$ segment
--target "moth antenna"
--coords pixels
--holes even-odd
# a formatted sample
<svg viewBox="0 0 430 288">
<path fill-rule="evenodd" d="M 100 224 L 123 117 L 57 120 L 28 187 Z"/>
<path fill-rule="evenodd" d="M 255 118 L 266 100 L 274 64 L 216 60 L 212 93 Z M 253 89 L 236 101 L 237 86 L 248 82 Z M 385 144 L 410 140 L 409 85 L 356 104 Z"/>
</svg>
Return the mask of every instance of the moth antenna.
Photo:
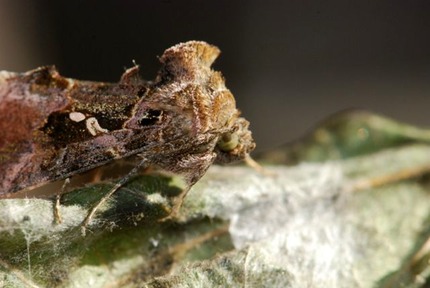
<svg viewBox="0 0 430 288">
<path fill-rule="evenodd" d="M 111 189 L 108 193 L 101 198 L 97 204 L 93 206 L 82 223 L 81 224 L 81 230 L 82 236 L 86 236 L 86 229 L 89 224 L 92 220 L 97 211 L 114 193 L 126 183 L 129 181 L 132 176 L 136 175 L 139 170 L 143 167 L 145 162 L 148 160 L 144 159 L 139 163 L 139 164 L 134 167 L 133 168 L 130 172 L 118 181 Z"/>
</svg>

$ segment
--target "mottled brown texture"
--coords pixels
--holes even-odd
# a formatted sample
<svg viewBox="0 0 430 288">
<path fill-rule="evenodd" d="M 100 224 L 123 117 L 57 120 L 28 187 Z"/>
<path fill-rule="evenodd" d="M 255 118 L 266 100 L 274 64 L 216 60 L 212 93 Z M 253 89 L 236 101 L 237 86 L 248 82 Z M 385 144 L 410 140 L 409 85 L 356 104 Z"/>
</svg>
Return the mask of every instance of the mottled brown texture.
<svg viewBox="0 0 430 288">
<path fill-rule="evenodd" d="M 183 175 L 190 185 L 194 184 L 213 162 L 227 163 L 245 158 L 255 147 L 246 119 L 240 118 L 233 96 L 225 86 L 223 76 L 218 72 L 211 70 L 210 66 L 219 54 L 219 49 L 204 42 L 190 41 L 175 46 L 165 51 L 160 59 L 162 66 L 155 80 L 151 82 L 140 79 L 137 66 L 129 69 L 122 76 L 119 83 L 102 83 L 76 80 L 62 77 L 53 66 L 43 67 L 21 74 L 3 72 L 0 76 L 0 195 L 10 197 L 13 193 L 26 188 L 35 187 L 54 180 L 61 179 L 86 171 L 114 160 L 137 154 L 147 161 L 146 165 Z M 239 139 L 234 145 L 225 145 L 226 139 Z"/>
</svg>

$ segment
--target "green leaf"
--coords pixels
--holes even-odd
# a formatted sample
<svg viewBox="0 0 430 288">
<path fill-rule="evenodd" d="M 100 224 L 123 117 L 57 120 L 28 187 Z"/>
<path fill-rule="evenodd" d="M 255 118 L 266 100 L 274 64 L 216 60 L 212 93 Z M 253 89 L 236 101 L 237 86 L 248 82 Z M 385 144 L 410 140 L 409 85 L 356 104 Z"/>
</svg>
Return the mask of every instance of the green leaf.
<svg viewBox="0 0 430 288">
<path fill-rule="evenodd" d="M 266 172 L 261 173 L 244 166 L 212 166 L 208 172 L 188 193 L 178 215 L 167 219 L 185 187 L 181 178 L 175 175 L 153 174 L 136 176 L 117 192 L 98 212 L 88 228 L 86 236 L 82 236 L 80 226 L 89 211 L 112 186 L 112 182 L 102 182 L 75 189 L 62 197 L 61 207 L 62 223 L 57 225 L 54 220 L 53 201 L 48 199 L 5 199 L 0 201 L 0 287 L 279 287 L 423 287 L 430 274 L 428 262 L 430 249 L 425 244 L 430 235 L 430 196 L 427 175 L 430 170 L 430 148 L 424 137 L 405 136 L 405 125 L 396 133 L 392 122 L 376 121 L 381 126 L 373 140 L 366 150 L 351 150 L 354 140 L 333 148 L 356 152 L 319 163 L 304 162 L 292 167 L 283 165 L 265 166 Z M 370 115 L 366 121 L 380 118 L 375 115 Z"/>
</svg>

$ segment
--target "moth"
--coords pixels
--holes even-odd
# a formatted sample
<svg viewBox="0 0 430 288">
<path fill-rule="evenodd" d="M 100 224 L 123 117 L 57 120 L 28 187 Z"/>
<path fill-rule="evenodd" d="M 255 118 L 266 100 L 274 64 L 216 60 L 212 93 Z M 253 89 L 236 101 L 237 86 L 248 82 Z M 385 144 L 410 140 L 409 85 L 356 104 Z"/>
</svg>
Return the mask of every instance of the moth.
<svg viewBox="0 0 430 288">
<path fill-rule="evenodd" d="M 241 117 L 232 94 L 225 86 L 225 82 L 221 73 L 211 69 L 212 64 L 221 51 L 216 47 L 199 41 L 191 41 L 168 48 L 160 58 L 161 67 L 154 81 L 145 81 L 140 78 L 138 66 L 126 70 L 117 84 L 75 80 L 61 76 L 54 66 L 46 66 L 24 73 L 0 72 L 0 198 L 13 197 L 14 193 L 24 189 L 30 189 L 55 180 L 64 179 L 130 155 L 139 155 L 142 159 L 141 166 L 154 167 L 183 176 L 189 187 L 199 180 L 212 163 L 228 163 L 246 158 L 255 147 L 248 121 Z"/>
</svg>

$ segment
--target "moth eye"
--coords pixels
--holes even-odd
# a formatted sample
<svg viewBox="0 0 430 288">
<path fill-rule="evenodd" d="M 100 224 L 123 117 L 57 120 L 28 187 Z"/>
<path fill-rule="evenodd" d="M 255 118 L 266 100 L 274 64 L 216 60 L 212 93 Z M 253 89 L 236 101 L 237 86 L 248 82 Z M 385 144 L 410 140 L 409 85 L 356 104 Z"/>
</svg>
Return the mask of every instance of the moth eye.
<svg viewBox="0 0 430 288">
<path fill-rule="evenodd" d="M 228 152 L 234 149 L 238 146 L 239 142 L 238 135 L 235 133 L 224 133 L 219 140 L 217 144 L 218 147 L 223 151 Z"/>
<path fill-rule="evenodd" d="M 148 109 L 150 110 L 145 111 L 142 117 L 139 121 L 139 124 L 142 126 L 148 126 L 156 124 L 159 120 L 160 122 L 163 112 L 164 111 Z"/>
</svg>

